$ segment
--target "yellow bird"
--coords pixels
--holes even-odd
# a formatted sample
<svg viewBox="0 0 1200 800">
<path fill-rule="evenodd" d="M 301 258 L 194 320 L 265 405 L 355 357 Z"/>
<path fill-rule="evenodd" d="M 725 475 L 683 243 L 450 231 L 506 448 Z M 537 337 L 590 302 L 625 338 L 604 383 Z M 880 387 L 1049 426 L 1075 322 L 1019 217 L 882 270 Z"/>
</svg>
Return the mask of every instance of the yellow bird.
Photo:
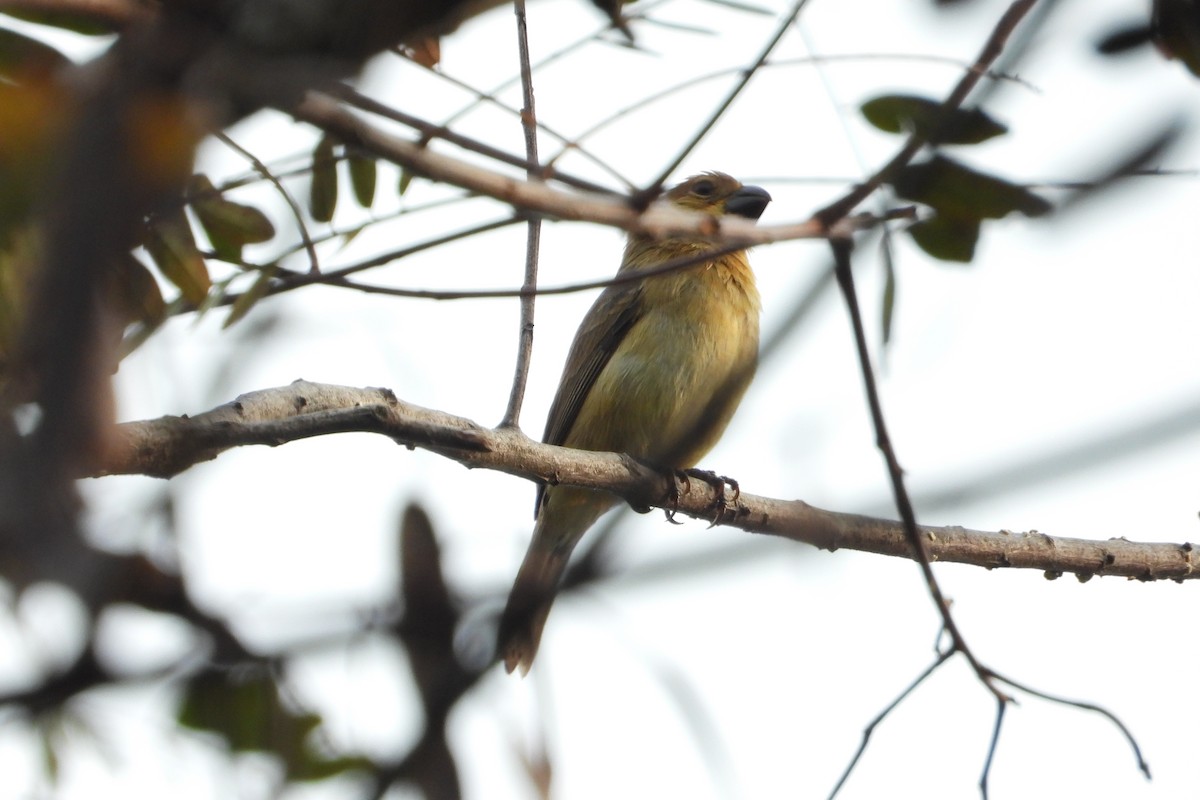
<svg viewBox="0 0 1200 800">
<path fill-rule="evenodd" d="M 594 303 L 577 330 L 548 418 L 543 442 L 577 449 L 623 453 L 663 469 L 690 469 L 721 437 L 751 379 L 757 362 L 760 300 L 744 249 L 713 257 L 692 267 L 607 288 Z M 540 486 L 538 493 L 533 537 L 510 594 L 499 626 L 498 653 L 509 673 L 518 667 L 526 675 L 536 654 L 544 625 L 570 555 L 582 536 L 619 498 L 606 493 L 563 486 Z M 758 220 L 771 198 L 764 189 L 744 185 L 724 173 L 711 172 L 694 176 L 667 192 L 666 199 L 682 209 Z M 713 242 L 698 238 L 678 237 L 658 240 L 642 235 L 631 235 L 618 274 L 653 268 L 684 256 L 717 251 Z"/>
</svg>

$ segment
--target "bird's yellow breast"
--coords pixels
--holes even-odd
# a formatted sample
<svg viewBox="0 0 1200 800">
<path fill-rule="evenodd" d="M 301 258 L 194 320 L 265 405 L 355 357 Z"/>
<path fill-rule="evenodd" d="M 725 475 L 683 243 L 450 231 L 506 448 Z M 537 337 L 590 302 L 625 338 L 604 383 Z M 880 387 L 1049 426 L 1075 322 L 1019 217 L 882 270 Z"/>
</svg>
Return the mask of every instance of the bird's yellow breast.
<svg viewBox="0 0 1200 800">
<path fill-rule="evenodd" d="M 703 266 L 645 281 L 641 305 L 644 311 L 598 376 L 576 419 L 587 421 L 587 425 L 575 424 L 563 444 L 576 448 L 622 452 L 657 465 L 682 468 L 692 466 L 718 441 L 753 374 L 757 358 L 759 297 L 744 252 L 725 255 Z M 665 260 L 658 252 L 656 262 Z"/>
</svg>

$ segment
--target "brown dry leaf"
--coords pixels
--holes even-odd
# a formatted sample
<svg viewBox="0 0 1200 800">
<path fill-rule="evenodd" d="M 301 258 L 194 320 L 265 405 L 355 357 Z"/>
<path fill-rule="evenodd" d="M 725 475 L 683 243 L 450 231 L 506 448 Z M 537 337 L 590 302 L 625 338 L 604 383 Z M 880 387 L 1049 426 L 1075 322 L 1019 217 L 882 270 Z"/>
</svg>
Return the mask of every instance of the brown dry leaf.
<svg viewBox="0 0 1200 800">
<path fill-rule="evenodd" d="M 429 36 L 412 43 L 401 43 L 401 50 L 406 57 L 423 66 L 431 69 L 440 63 L 440 38 Z"/>
</svg>

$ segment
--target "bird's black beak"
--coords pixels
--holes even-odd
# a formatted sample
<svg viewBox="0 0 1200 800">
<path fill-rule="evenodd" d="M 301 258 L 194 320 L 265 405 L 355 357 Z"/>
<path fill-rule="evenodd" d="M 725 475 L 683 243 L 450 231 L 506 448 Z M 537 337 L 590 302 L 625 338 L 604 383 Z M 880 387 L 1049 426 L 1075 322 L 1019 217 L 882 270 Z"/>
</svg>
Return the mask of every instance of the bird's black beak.
<svg viewBox="0 0 1200 800">
<path fill-rule="evenodd" d="M 772 198 L 767 191 L 757 186 L 750 185 L 743 187 L 726 200 L 725 209 L 727 214 L 732 214 L 755 220 L 759 218 Z"/>
</svg>

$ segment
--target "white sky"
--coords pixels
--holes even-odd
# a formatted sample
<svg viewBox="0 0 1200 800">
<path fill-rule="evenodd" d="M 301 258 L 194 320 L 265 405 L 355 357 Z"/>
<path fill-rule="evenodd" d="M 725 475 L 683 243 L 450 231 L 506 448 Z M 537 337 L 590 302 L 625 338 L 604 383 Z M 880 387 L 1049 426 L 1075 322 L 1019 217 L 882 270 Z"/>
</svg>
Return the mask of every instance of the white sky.
<svg viewBox="0 0 1200 800">
<path fill-rule="evenodd" d="M 929 662 L 938 623 L 915 566 L 906 561 L 764 541 L 694 522 L 670 527 L 658 513 L 624 519 L 618 554 L 631 575 L 556 604 L 533 675 L 523 681 L 495 671 L 455 713 L 452 733 L 468 797 L 533 797 L 515 754 L 542 733 L 556 763 L 556 798 L 811 798 L 828 794 L 871 718 Z M 1006 220 L 987 226 L 972 266 L 935 264 L 899 236 L 897 321 L 880 382 L 893 437 L 915 498 L 1196 402 L 1199 280 L 1196 178 L 1133 181 L 1055 221 Z M 387 598 L 396 579 L 395 519 L 409 499 L 431 510 L 452 584 L 474 597 L 505 592 L 529 539 L 531 485 L 367 436 L 341 436 L 229 454 L 174 481 L 186 576 L 198 600 L 261 644 L 350 623 L 355 612 Z M 1200 649 L 1190 629 L 1199 607 L 1194 586 L 1064 578 L 941 565 L 937 572 L 968 640 L 988 666 L 1038 689 L 1106 705 L 1136 734 L 1156 779 L 1145 783 L 1119 733 L 1102 718 L 1027 697 L 1009 711 L 992 776 L 992 797 L 1175 798 L 1193 796 L 1199 738 L 1190 696 Z M 223 312 L 175 322 L 120 369 L 123 419 L 201 411 L 245 391 L 305 380 L 391 387 L 401 398 L 495 425 L 507 401 L 517 330 L 516 301 L 419 302 L 319 288 L 265 303 L 233 333 L 218 331 Z M 1182 68 L 1147 54 L 1104 62 L 1086 48 L 1112 24 L 1145 13 L 1141 2 L 1064 1 L 1019 72 L 1036 90 L 1008 84 L 988 105 L 1014 132 L 954 155 L 1018 182 L 1090 178 L 1157 121 L 1193 107 L 1198 85 Z M 758 376 L 729 432 L 703 464 L 737 478 L 748 492 L 891 516 L 883 462 L 874 448 L 844 310 L 831 292 Z M 960 73 L 946 64 L 875 59 L 777 68 L 762 75 L 675 177 L 715 168 L 764 183 L 775 198 L 762 222 L 798 221 L 839 192 L 840 186 L 767 179 L 853 178 L 886 160 L 900 141 L 869 129 L 855 113 L 863 99 L 894 90 L 942 97 Z M 1195 540 L 1200 493 L 1200 433 L 1028 488 L 918 513 L 923 522 L 1153 541 Z M 593 43 L 537 76 L 540 119 L 568 136 L 641 97 L 700 72 L 749 64 L 777 21 L 679 0 L 658 15 L 720 30 L 714 38 L 643 26 L 636 31 L 652 56 Z M 210 741 L 173 731 L 163 711 L 170 692 L 155 689 L 88 700 L 106 747 L 83 743 L 64 774 L 64 796 L 266 797 L 274 774 L 265 762 L 244 759 L 232 773 Z M 956 661 L 884 723 L 841 797 L 972 797 L 993 721 L 992 699 Z M 399 753 L 415 734 L 416 707 L 400 654 L 369 640 L 357 649 L 306 658 L 295 670 L 297 692 L 327 713 L 330 741 L 376 754 Z M 967 11 L 936 15 L 923 4 L 814 0 L 802 15 L 804 37 L 818 54 L 920 54 L 972 60 L 1006 2 L 975 2 Z M 619 121 L 587 144 L 637 184 L 651 179 L 727 90 L 729 79 L 713 81 Z M 516 227 L 366 274 L 369 281 L 423 288 L 519 286 L 525 231 Z M 539 434 L 572 332 L 594 294 L 541 300 L 524 429 Z M 515 70 L 512 15 L 499 10 L 443 41 L 443 71 L 485 89 Z M 543 228 L 542 281 L 548 286 L 611 274 L 621 254 L 619 233 L 561 222 Z M 788 243 L 754 253 L 769 333 L 827 261 L 820 243 Z M 398 220 L 323 255 L 329 267 L 500 214 L 497 205 L 480 202 Z M 373 95 L 435 122 L 460 108 L 467 96 L 388 58 L 371 67 L 362 85 Z M 126 544 L 154 538 L 128 511 L 159 484 L 136 478 L 88 483 L 100 536 Z M 534 59 L 597 27 L 597 13 L 577 0 L 544 0 L 529 7 Z M 303 151 L 315 137 L 302 126 L 264 115 L 234 129 L 233 136 L 262 157 Z M 659 582 L 636 579 L 647 567 L 691 553 L 741 545 L 747 555 L 730 566 Z M 20 726 L 0 726 L 0 786 L 28 787 L 38 764 Z M 113 633 L 126 652 L 173 653 L 180 633 L 147 621 Z M 519 125 L 493 110 L 469 115 L 459 129 L 519 153 Z M 858 286 L 876 344 L 882 269 L 864 248 Z M 214 144 L 202 156 L 214 178 L 245 170 L 237 156 Z M 358 797 L 352 780 L 291 793 L 302 798 Z M 1199 142 L 1190 134 L 1163 166 L 1196 168 Z M 417 205 L 446 191 L 415 180 L 403 204 Z M 381 212 L 399 206 L 390 169 L 380 177 Z M 809 52 L 793 31 L 778 52 L 781 59 Z M 279 203 L 265 191 L 257 197 L 287 233 Z M 37 614 L 71 616 L 47 593 Z M 697 740 L 690 720 L 703 719 L 717 740 Z M 245 334 L 277 314 L 269 339 Z M 578 157 L 563 167 L 604 180 Z M 27 674 L 16 659 L 3 674 Z"/>
</svg>

